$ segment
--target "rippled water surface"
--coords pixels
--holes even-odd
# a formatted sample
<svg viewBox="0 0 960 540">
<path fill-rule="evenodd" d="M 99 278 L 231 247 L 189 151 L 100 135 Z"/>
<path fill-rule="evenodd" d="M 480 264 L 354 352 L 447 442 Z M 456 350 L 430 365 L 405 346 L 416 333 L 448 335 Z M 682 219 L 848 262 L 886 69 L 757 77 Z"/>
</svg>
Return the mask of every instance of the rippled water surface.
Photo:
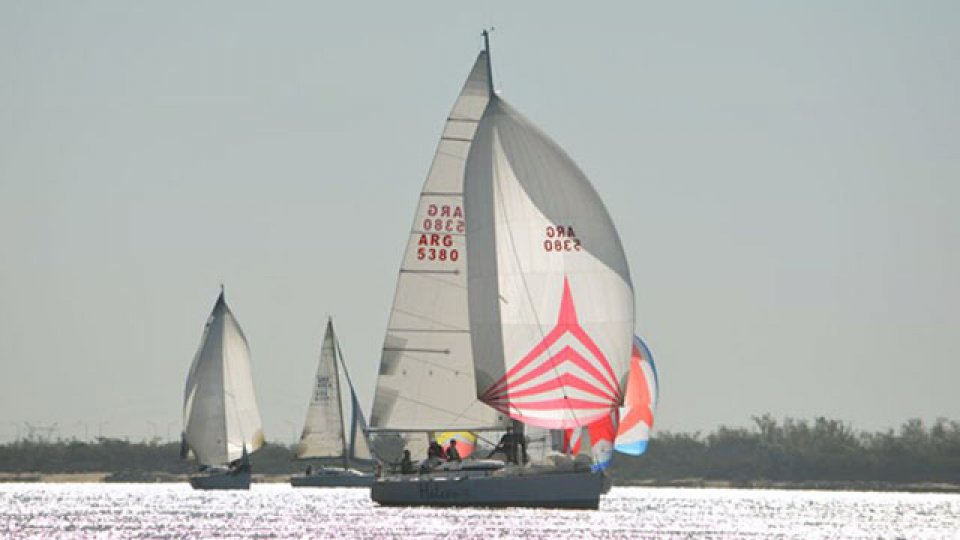
<svg viewBox="0 0 960 540">
<path fill-rule="evenodd" d="M 603 500 L 599 511 L 491 509 L 380 508 L 371 502 L 366 489 L 293 489 L 286 485 L 258 484 L 248 492 L 196 492 L 183 484 L 0 484 L 0 537 L 10 537 L 312 537 L 382 538 L 386 537 L 539 538 L 960 538 L 960 495 L 888 493 L 697 489 L 615 488 Z"/>
</svg>

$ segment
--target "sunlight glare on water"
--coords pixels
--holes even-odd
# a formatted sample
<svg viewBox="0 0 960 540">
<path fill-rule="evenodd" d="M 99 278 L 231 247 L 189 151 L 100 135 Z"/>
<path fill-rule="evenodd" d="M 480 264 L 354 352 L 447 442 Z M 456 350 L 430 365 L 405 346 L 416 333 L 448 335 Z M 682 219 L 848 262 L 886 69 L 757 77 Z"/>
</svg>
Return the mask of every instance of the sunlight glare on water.
<svg viewBox="0 0 960 540">
<path fill-rule="evenodd" d="M 179 484 L 0 484 L 0 537 L 96 537 L 225 538 L 252 537 L 388 538 L 393 537 L 438 538 L 454 536 L 461 538 L 703 538 L 955 538 L 960 536 L 960 494 L 935 494 L 650 488 L 614 488 L 603 500 L 599 511 L 500 509 L 381 508 L 370 501 L 367 489 L 296 489 L 280 484 L 257 484 L 248 492 L 200 492 Z"/>
</svg>

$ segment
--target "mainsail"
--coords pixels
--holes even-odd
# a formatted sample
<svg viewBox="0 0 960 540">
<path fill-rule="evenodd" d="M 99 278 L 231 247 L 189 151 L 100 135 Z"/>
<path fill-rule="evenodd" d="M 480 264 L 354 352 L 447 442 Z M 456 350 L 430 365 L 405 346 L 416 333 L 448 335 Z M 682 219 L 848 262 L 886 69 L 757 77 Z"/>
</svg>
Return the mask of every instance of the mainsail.
<svg viewBox="0 0 960 540">
<path fill-rule="evenodd" d="M 470 148 L 464 180 L 469 316 L 477 395 L 488 405 L 523 423 L 556 430 L 587 425 L 613 413 L 623 400 L 623 380 L 626 376 L 634 323 L 633 289 L 621 243 L 610 216 L 587 178 L 556 143 L 495 94 L 489 99 Z"/>
<path fill-rule="evenodd" d="M 500 429 L 510 421 L 476 399 L 467 302 L 467 249 L 464 241 L 465 219 L 462 193 L 465 163 L 476 129 L 490 96 L 487 55 L 484 51 L 479 55 L 445 124 L 432 165 L 421 192 L 413 224 L 403 257 L 383 348 L 373 409 L 370 420 L 373 430 L 420 431 Z"/>
<path fill-rule="evenodd" d="M 186 445 L 193 453 L 202 466 L 221 466 L 241 458 L 245 451 L 251 453 L 259 449 L 264 441 L 260 416 L 255 397 L 251 374 L 249 345 L 240 327 L 225 301 L 222 290 L 203 331 L 200 345 L 189 371 L 184 398 L 184 437 Z"/>
<path fill-rule="evenodd" d="M 365 434 L 366 428 L 359 405 L 345 366 L 333 328 L 332 319 L 327 324 L 310 402 L 301 437 L 296 454 L 297 458 L 312 458 L 335 457 L 347 459 L 369 459 L 370 456 Z M 351 402 L 350 433 L 347 433 L 342 404 L 341 367 L 350 391 Z"/>
</svg>

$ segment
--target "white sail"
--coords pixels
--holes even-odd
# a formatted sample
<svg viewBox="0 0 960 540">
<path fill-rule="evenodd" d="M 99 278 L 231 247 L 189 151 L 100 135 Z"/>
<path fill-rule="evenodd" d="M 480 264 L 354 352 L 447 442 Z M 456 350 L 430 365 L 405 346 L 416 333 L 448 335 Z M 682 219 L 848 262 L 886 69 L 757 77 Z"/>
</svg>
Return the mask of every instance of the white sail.
<svg viewBox="0 0 960 540">
<path fill-rule="evenodd" d="M 331 457 L 364 460 L 372 459 L 367 438 L 367 426 L 346 366 L 330 318 L 326 329 L 310 402 L 300 441 L 295 455 L 299 458 L 316 458 Z M 350 415 L 345 417 L 342 403 L 344 382 L 349 390 L 350 402 Z"/>
<path fill-rule="evenodd" d="M 256 402 L 251 374 L 249 346 L 241 329 L 225 302 L 224 296 L 221 292 L 206 325 L 188 376 L 184 400 L 185 441 L 201 465 L 220 466 L 240 458 L 245 448 L 249 454 L 263 446 L 262 424 Z"/>
<path fill-rule="evenodd" d="M 340 457 L 344 456 L 346 441 L 344 435 L 340 386 L 336 354 L 336 348 L 332 320 L 327 324 L 310 402 L 300 440 L 295 454 L 299 458 Z"/>
<path fill-rule="evenodd" d="M 382 354 L 373 409 L 370 420 L 372 428 L 413 431 L 490 429 L 505 426 L 509 420 L 476 399 L 473 364 L 471 353 L 466 285 L 467 252 L 464 241 L 465 221 L 462 200 L 464 166 L 476 128 L 490 95 L 486 53 L 480 53 L 445 124 L 432 166 L 422 189 L 409 239 L 402 261 Z"/>
<path fill-rule="evenodd" d="M 467 227 L 469 310 L 477 395 L 491 406 L 524 423 L 554 429 L 587 425 L 611 413 L 623 401 L 623 387 L 629 360 L 634 319 L 633 290 L 620 239 L 601 200 L 579 168 L 552 140 L 497 96 L 489 101 L 475 136 L 467 162 L 464 191 Z"/>
</svg>

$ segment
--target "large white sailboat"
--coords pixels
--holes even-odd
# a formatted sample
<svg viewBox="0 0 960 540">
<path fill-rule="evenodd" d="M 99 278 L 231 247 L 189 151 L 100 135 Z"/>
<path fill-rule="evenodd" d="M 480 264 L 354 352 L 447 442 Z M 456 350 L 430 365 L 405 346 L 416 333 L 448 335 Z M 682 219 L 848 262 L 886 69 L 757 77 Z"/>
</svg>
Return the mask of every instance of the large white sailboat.
<svg viewBox="0 0 960 540">
<path fill-rule="evenodd" d="M 292 476 L 290 482 L 295 487 L 351 487 L 368 486 L 372 484 L 374 475 L 351 468 L 351 463 L 362 462 L 372 463 L 363 414 L 345 364 L 333 327 L 332 319 L 328 319 L 310 402 L 296 455 L 298 459 L 320 459 L 341 461 L 341 467 L 317 467 L 309 466 L 305 474 Z M 341 378 L 350 392 L 350 415 L 345 416 L 342 403 L 343 387 Z"/>
<path fill-rule="evenodd" d="M 555 432 L 585 426 L 611 416 L 622 403 L 634 322 L 632 283 L 619 238 L 608 213 L 588 180 L 561 148 L 493 92 L 488 34 L 484 31 L 484 45 L 447 120 L 432 167 L 423 188 L 400 274 L 382 356 L 370 428 L 407 433 L 408 449 L 426 432 L 451 430 L 496 431 L 511 425 Z M 384 475 L 372 485 L 371 498 L 381 505 L 597 507 L 610 482 L 602 470 L 560 453 L 536 462 L 491 465 L 490 459 L 447 464 L 426 473 Z"/>
<path fill-rule="evenodd" d="M 184 396 L 184 421 L 182 458 L 192 454 L 199 464 L 200 471 L 189 479 L 194 489 L 249 489 L 251 474 L 249 455 L 261 448 L 264 442 L 261 420 L 255 397 L 250 366 L 250 350 L 244 334 L 225 301 L 222 290 L 206 323 L 198 350 L 190 368 Z"/>
</svg>

